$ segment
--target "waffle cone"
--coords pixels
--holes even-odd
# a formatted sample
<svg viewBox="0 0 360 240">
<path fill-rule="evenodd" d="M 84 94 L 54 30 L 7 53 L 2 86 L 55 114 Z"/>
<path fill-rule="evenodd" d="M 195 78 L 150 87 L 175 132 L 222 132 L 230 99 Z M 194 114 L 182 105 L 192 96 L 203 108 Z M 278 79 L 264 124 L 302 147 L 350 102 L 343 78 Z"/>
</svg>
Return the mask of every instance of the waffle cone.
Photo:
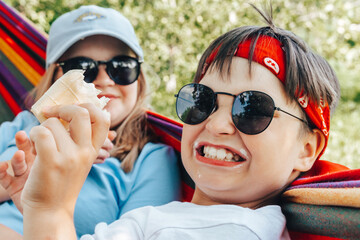
<svg viewBox="0 0 360 240">
<path fill-rule="evenodd" d="M 99 108 L 103 109 L 109 100 L 108 98 L 104 97 L 99 99 L 97 96 L 101 91 L 95 88 L 94 84 L 90 83 L 86 83 L 83 79 L 84 79 L 83 70 L 70 70 L 57 80 L 53 84 L 36 103 L 32 106 L 31 111 L 41 123 L 47 119 L 42 113 L 42 109 L 45 107 L 49 107 L 59 105 L 65 105 L 87 103 L 92 103 Z"/>
</svg>

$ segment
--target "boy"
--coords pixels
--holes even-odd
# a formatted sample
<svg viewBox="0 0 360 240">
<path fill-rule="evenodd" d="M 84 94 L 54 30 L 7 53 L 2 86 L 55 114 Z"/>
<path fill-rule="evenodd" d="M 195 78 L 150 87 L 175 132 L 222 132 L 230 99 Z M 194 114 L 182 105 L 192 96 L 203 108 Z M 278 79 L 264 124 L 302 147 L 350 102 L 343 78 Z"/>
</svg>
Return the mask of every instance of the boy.
<svg viewBox="0 0 360 240">
<path fill-rule="evenodd" d="M 269 27 L 248 26 L 235 29 L 219 37 L 210 45 L 201 58 L 194 83 L 184 86 L 177 95 L 176 109 L 179 117 L 184 123 L 181 148 L 182 163 L 196 185 L 192 203 L 175 202 L 159 207 L 144 207 L 128 213 L 110 225 L 103 223 L 97 225 L 94 236 L 84 235 L 82 239 L 283 239 L 289 239 L 285 218 L 277 205 L 281 192 L 303 172 L 308 171 L 325 150 L 329 134 L 330 109 L 335 109 L 339 96 L 339 86 L 333 71 L 325 61 L 309 49 L 303 41 L 293 34 L 274 26 L 271 20 L 265 17 Z M 22 195 L 24 218 L 24 235 L 30 239 L 54 238 L 75 239 L 75 233 L 72 221 L 73 206 L 86 174 L 82 166 L 90 166 L 106 134 L 101 126 L 106 121 L 99 111 L 91 106 L 65 106 L 46 110 L 46 115 L 54 117 L 60 116 L 74 126 L 70 132 L 71 140 L 60 136 L 63 130 L 55 118 L 32 130 L 31 138 L 38 154 L 37 159 L 30 174 Z M 71 162 L 72 158 L 66 155 L 68 147 L 79 154 L 82 163 Z M 72 118 L 79 109 L 88 113 L 88 117 L 82 119 Z M 88 139 L 92 133 L 93 140 Z"/>
</svg>

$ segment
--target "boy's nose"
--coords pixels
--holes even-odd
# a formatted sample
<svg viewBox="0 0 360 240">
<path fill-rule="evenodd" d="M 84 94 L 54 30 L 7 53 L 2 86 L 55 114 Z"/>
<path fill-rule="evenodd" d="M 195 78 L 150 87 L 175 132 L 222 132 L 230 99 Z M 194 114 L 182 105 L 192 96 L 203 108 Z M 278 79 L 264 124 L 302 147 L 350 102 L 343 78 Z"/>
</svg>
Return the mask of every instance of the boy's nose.
<svg viewBox="0 0 360 240">
<path fill-rule="evenodd" d="M 224 135 L 222 134 L 230 135 L 235 133 L 237 129 L 236 128 L 232 120 L 231 111 L 231 107 L 219 107 L 217 110 L 210 115 L 206 123 L 206 129 L 210 132 L 215 135 Z"/>
<path fill-rule="evenodd" d="M 115 85 L 115 83 L 110 77 L 106 71 L 106 66 L 104 64 L 100 64 L 98 67 L 98 73 L 93 83 L 96 86 L 111 86 Z"/>
</svg>

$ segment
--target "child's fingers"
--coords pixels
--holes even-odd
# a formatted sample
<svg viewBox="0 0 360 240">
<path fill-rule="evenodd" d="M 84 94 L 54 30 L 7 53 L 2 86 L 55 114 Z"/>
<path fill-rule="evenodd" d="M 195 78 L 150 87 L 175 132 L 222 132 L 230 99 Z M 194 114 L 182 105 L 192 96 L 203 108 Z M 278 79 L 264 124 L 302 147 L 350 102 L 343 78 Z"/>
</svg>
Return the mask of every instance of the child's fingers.
<svg viewBox="0 0 360 240">
<path fill-rule="evenodd" d="M 94 105 L 87 103 L 88 104 L 75 105 L 57 106 L 50 108 L 44 109 L 45 116 L 50 117 L 55 117 L 60 118 L 70 123 L 69 128 L 70 134 L 74 142 L 81 146 L 88 146 L 90 143 L 98 151 L 103 144 L 108 133 L 110 124 L 110 116 L 100 109 Z"/>
<path fill-rule="evenodd" d="M 110 157 L 110 153 L 106 150 L 102 149 L 99 150 L 98 158 L 105 159 L 109 157 Z"/>
<path fill-rule="evenodd" d="M 89 112 L 91 121 L 92 129 L 92 144 L 95 148 L 97 151 L 103 145 L 106 138 L 108 134 L 110 125 L 110 114 L 107 112 L 105 112 L 99 108 L 92 104 L 82 104 L 79 106 L 85 107 Z"/>
<path fill-rule="evenodd" d="M 18 150 L 13 156 L 11 160 L 11 163 L 14 174 L 15 177 L 23 175 L 26 171 L 27 169 L 27 165 L 25 161 L 25 154 L 22 150 Z"/>
<path fill-rule="evenodd" d="M 50 117 L 52 118 L 49 118 L 41 124 L 44 127 L 51 131 L 51 134 L 54 139 L 56 143 L 57 149 L 58 151 L 62 151 L 71 150 L 69 149 L 71 145 L 72 143 L 73 145 L 73 141 L 71 138 L 69 134 L 61 122 L 58 118 Z"/>
<path fill-rule="evenodd" d="M 40 125 L 41 126 L 36 126 L 32 128 L 29 135 L 31 140 L 34 144 L 34 148 L 35 148 L 39 158 L 44 160 L 42 164 L 46 164 L 46 159 L 50 158 L 51 159 L 56 159 L 56 155 L 58 151 L 56 143 L 51 131 L 45 127 Z"/>
<path fill-rule="evenodd" d="M 28 146 L 29 148 L 29 143 L 28 139 L 29 140 L 27 136 L 25 131 L 20 131 L 15 134 L 15 137 L 17 148 L 22 150 L 27 148 Z"/>
<path fill-rule="evenodd" d="M 108 139 L 110 139 L 110 141 L 113 141 L 117 135 L 116 131 L 111 130 L 111 131 L 108 132 Z"/>
<path fill-rule="evenodd" d="M 110 139 L 108 138 L 106 138 L 104 143 L 102 147 L 102 149 L 106 150 L 107 151 L 111 151 L 114 145 Z"/>
<path fill-rule="evenodd" d="M 8 167 L 8 163 L 6 162 L 0 162 L 0 174 L 7 171 Z"/>
<path fill-rule="evenodd" d="M 69 123 L 69 131 L 72 138 L 74 142 L 82 146 L 89 145 L 91 138 L 91 127 L 90 114 L 88 109 L 75 105 L 62 105 L 49 108 L 46 108 L 44 112 L 45 116 L 50 117 L 54 117 L 59 118 Z M 56 134 L 53 135 L 57 136 Z"/>
<path fill-rule="evenodd" d="M 8 167 L 8 163 L 6 162 L 0 162 L 0 186 L 1 184 L 3 188 L 7 189 L 11 182 L 11 177 L 7 172 Z"/>
<path fill-rule="evenodd" d="M 110 152 L 114 146 L 112 142 L 109 138 L 106 138 L 106 139 L 103 145 L 99 151 L 98 154 L 97 158 L 94 162 L 95 164 L 99 163 L 103 163 L 104 162 L 106 158 L 110 157 Z"/>
<path fill-rule="evenodd" d="M 17 148 L 25 153 L 25 161 L 28 163 L 33 161 L 35 157 L 34 153 L 33 152 L 33 147 L 30 140 L 26 134 L 25 131 L 18 131 L 15 136 L 16 144 Z"/>
<path fill-rule="evenodd" d="M 102 163 L 104 162 L 106 158 L 110 157 L 110 156 L 109 152 L 103 149 L 100 149 L 97 158 L 94 163 Z"/>
</svg>

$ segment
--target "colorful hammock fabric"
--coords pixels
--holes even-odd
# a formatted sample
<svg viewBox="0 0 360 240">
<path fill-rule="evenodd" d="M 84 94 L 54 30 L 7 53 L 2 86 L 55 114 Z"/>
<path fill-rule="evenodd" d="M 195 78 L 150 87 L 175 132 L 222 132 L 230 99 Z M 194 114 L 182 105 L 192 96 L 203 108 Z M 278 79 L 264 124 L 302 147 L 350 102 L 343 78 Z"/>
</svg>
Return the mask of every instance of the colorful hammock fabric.
<svg viewBox="0 0 360 240">
<path fill-rule="evenodd" d="M 359 209 L 344 207 L 328 206 L 304 204 L 292 203 L 287 203 L 282 208 L 287 220 L 287 226 L 290 232 L 292 239 L 323 239 L 321 240 L 330 239 L 360 239 L 360 213 Z"/>
<path fill-rule="evenodd" d="M 305 175 L 299 178 L 284 192 L 282 208 L 287 220 L 289 231 L 292 239 L 326 240 L 343 239 L 360 239 L 360 222 L 359 193 L 360 169 L 351 170 L 341 165 L 319 160 L 313 169 Z M 11 119 L 24 109 L 23 102 L 28 91 L 32 89 L 39 81 L 44 72 L 47 37 L 34 28 L 32 24 L 15 10 L 0 1 L 0 123 Z M 182 124 L 156 113 L 148 111 L 148 122 L 163 142 L 172 146 L 179 154 L 180 159 Z M 194 184 L 179 161 L 181 169 L 183 201 L 190 201 L 194 191 Z"/>
<path fill-rule="evenodd" d="M 300 177 L 289 186 L 283 194 L 283 198 L 284 202 L 282 206 L 283 211 L 287 219 L 288 228 L 291 232 L 292 239 L 360 239 L 360 169 L 356 169 L 352 170 L 344 166 L 326 161 L 318 160 L 312 170 L 305 175 Z"/>
<path fill-rule="evenodd" d="M 0 1 L 0 123 L 4 121 L 13 119 L 13 117 L 24 109 L 23 101 L 28 91 L 34 87 L 39 81 L 44 72 L 46 48 L 47 40 L 45 36 L 32 26 L 32 24 L 12 8 L 8 6 L 2 1 Z"/>
<path fill-rule="evenodd" d="M 177 151 L 179 155 L 180 160 L 181 142 L 180 144 L 182 132 L 182 124 L 175 121 L 159 114 L 149 111 L 148 112 L 148 121 L 151 125 L 155 132 L 161 139 L 161 141 L 173 147 Z M 179 160 L 180 171 L 182 182 L 182 200 L 185 201 L 190 202 L 192 198 L 195 186 L 193 181 L 187 173 L 182 164 Z"/>
</svg>

